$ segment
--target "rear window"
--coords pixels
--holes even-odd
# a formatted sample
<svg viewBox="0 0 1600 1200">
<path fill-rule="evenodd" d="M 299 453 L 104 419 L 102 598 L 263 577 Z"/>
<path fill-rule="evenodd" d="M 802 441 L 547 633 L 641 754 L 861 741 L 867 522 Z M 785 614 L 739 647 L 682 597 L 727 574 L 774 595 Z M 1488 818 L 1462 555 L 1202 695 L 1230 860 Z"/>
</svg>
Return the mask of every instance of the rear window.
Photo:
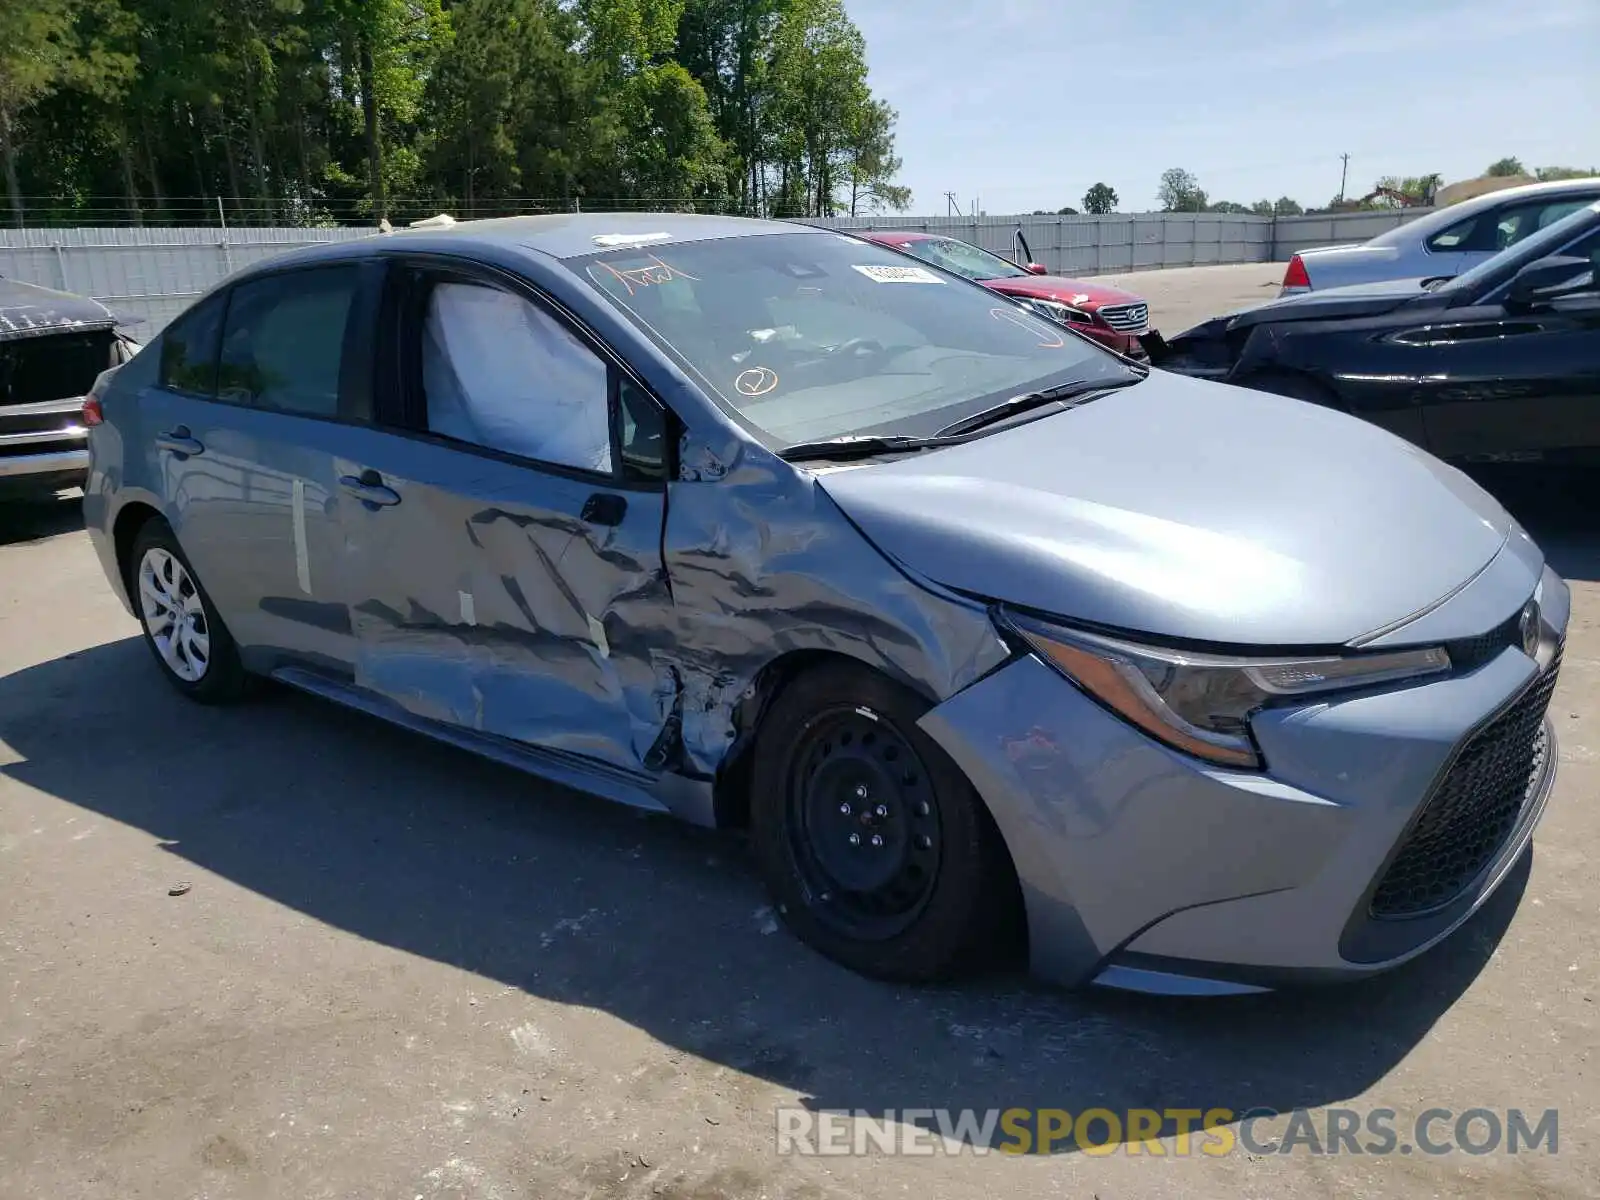
<svg viewBox="0 0 1600 1200">
<path fill-rule="evenodd" d="M 114 334 L 109 330 L 29 337 L 0 343 L 0 405 L 24 404 L 72 398 L 86 394 L 99 374 L 115 364 L 112 353 Z"/>
</svg>

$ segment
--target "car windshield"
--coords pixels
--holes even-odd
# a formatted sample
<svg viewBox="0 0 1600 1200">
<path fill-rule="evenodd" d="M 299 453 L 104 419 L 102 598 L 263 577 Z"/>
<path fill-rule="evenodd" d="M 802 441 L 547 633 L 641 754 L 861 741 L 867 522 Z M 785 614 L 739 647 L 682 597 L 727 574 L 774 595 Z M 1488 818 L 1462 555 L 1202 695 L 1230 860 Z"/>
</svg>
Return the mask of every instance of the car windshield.
<svg viewBox="0 0 1600 1200">
<path fill-rule="evenodd" d="M 1459 296 L 1475 296 L 1486 285 L 1492 287 L 1508 278 L 1526 264 L 1559 252 L 1566 244 L 1592 225 L 1600 214 L 1600 201 L 1596 201 L 1562 218 L 1458 276 L 1440 288 L 1439 292 Z"/>
<path fill-rule="evenodd" d="M 1017 265 L 969 243 L 949 238 L 921 238 L 893 243 L 897 248 L 922 260 L 974 280 L 1023 277 L 1029 274 Z"/>
<path fill-rule="evenodd" d="M 1069 384 L 1123 384 L 1143 373 L 1089 341 L 977 285 L 921 267 L 893 250 L 835 233 L 797 231 L 605 251 L 569 262 L 651 338 L 698 376 L 714 399 L 772 448 L 859 434 L 924 436 L 1020 393 Z"/>
</svg>

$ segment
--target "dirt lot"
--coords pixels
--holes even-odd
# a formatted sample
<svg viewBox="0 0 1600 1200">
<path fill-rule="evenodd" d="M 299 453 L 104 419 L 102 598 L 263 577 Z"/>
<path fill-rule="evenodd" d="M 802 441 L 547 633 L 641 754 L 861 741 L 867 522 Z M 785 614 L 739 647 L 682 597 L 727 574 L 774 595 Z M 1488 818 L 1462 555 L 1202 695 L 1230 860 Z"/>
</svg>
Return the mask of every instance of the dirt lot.
<svg viewBox="0 0 1600 1200">
<path fill-rule="evenodd" d="M 1499 481 L 1509 501 L 1575 587 L 1575 621 L 1555 705 L 1563 772 L 1529 866 L 1454 940 L 1401 972 L 1358 988 L 1207 1003 L 1052 993 L 1008 977 L 951 989 L 900 989 L 868 983 L 822 961 L 775 928 L 740 843 L 574 796 L 306 698 L 281 693 L 225 712 L 188 706 L 164 684 L 102 578 L 71 504 L 0 511 L 0 1198 L 371 1197 L 436 1200 L 964 1197 L 1587 1197 L 1600 1194 L 1595 927 L 1600 849 L 1600 546 L 1593 497 Z M 1395 1108 L 1401 1129 L 1426 1108 L 1559 1109 L 1558 1153 L 1171 1156 L 1063 1150 L 1047 1156 L 783 1157 L 774 1152 L 776 1107 L 823 1109 L 951 1108 Z M 1276 267 L 1137 275 L 1164 330 L 1270 293 Z"/>
</svg>

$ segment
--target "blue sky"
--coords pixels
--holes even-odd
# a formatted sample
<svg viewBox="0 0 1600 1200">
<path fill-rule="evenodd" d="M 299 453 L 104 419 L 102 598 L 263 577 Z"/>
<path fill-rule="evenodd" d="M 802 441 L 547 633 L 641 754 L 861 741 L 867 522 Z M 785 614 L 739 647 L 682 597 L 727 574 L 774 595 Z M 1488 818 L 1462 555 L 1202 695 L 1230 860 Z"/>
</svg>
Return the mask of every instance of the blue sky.
<svg viewBox="0 0 1600 1200">
<path fill-rule="evenodd" d="M 1380 176 L 1440 172 L 1447 182 L 1474 176 L 1496 158 L 1512 153 L 1528 165 L 1600 166 L 1600 0 L 1107 0 L 846 0 L 847 10 L 866 38 L 872 85 L 898 111 L 897 150 L 905 162 L 898 181 L 913 188 L 913 213 L 945 212 L 944 191 L 953 190 L 965 211 L 975 195 L 990 214 L 1078 206 L 1088 185 L 1103 179 L 1118 191 L 1123 212 L 1154 208 L 1159 175 L 1166 167 L 1185 166 L 1214 199 L 1253 200 L 1287 194 L 1308 205 L 1325 203 L 1338 192 L 1342 152 L 1351 154 L 1349 192 L 1360 195 Z"/>
</svg>

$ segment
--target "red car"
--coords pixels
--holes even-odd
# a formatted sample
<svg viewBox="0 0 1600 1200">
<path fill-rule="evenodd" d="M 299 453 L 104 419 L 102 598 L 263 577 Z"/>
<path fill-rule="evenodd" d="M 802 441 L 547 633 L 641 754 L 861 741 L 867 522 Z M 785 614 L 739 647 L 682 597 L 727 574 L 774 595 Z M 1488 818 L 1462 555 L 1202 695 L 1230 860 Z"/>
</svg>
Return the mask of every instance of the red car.
<svg viewBox="0 0 1600 1200">
<path fill-rule="evenodd" d="M 1148 331 L 1148 303 L 1139 297 L 1107 285 L 1049 275 L 1039 263 L 1021 266 L 964 241 L 936 234 L 906 231 L 861 231 L 858 236 L 907 253 L 931 264 L 979 282 L 993 290 L 1001 292 L 1127 356 L 1141 360 L 1147 357 L 1138 337 Z"/>
</svg>

